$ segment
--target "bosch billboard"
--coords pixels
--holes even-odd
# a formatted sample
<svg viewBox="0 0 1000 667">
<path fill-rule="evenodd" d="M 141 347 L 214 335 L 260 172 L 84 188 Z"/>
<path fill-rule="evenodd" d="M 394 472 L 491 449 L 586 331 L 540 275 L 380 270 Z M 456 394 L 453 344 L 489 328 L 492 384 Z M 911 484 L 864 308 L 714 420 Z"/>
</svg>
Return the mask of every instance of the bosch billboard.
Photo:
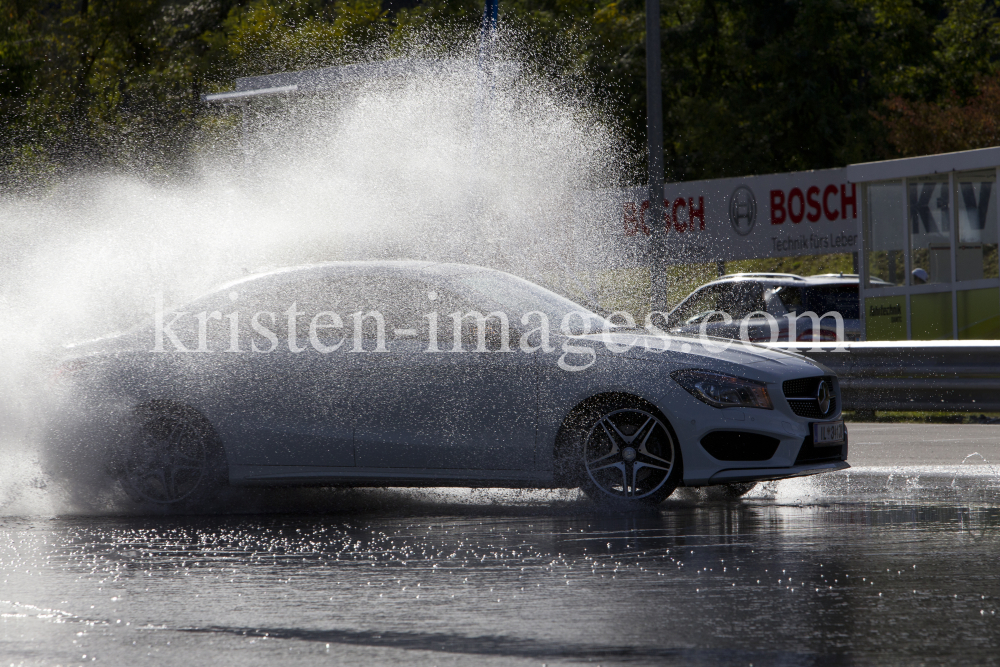
<svg viewBox="0 0 1000 667">
<path fill-rule="evenodd" d="M 668 183 L 665 187 L 663 225 L 667 231 L 669 263 L 701 262 L 859 251 L 860 187 L 847 181 L 845 168 L 738 178 Z M 645 187 L 624 190 L 619 217 L 621 227 L 617 231 L 629 245 L 647 246 L 654 223 L 648 213 L 650 207 Z"/>
</svg>

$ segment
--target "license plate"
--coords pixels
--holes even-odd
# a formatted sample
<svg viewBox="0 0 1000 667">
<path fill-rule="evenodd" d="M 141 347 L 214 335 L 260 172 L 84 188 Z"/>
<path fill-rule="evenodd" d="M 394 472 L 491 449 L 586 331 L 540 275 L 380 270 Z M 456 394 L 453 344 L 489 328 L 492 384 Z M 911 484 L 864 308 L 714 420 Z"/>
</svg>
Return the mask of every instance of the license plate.
<svg viewBox="0 0 1000 667">
<path fill-rule="evenodd" d="M 812 423 L 813 435 L 813 443 L 816 445 L 825 444 L 840 443 L 844 441 L 845 437 L 845 426 L 843 421 L 836 421 L 838 422 Z"/>
</svg>

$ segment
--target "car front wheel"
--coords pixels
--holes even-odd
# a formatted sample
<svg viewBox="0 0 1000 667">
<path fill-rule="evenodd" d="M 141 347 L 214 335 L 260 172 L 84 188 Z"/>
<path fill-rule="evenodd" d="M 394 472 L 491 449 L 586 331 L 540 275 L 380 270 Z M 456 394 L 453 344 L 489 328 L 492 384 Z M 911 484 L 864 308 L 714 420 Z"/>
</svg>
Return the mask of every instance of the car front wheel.
<svg viewBox="0 0 1000 667">
<path fill-rule="evenodd" d="M 586 495 L 599 502 L 609 502 L 626 507 L 652 506 L 660 503 L 674 491 L 681 479 L 681 458 L 679 446 L 669 425 L 652 406 L 633 399 L 621 398 L 603 401 L 588 408 L 574 420 L 567 463 L 575 469 L 575 476 Z"/>
</svg>

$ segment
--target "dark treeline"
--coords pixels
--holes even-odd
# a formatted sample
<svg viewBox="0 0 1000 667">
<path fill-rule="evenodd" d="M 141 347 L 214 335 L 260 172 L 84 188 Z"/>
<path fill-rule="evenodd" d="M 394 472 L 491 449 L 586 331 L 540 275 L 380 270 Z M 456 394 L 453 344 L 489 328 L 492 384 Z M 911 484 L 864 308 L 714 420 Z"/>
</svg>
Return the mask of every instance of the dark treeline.
<svg viewBox="0 0 1000 667">
<path fill-rule="evenodd" d="M 828 167 L 882 158 L 998 144 L 1000 23 L 997 0 L 662 0 L 662 50 L 667 178 L 686 179 Z M 478 0 L 0 0 L 0 182 L 12 183 L 93 165 L 172 173 L 198 143 L 211 117 L 199 100 L 202 93 L 230 89 L 236 76 L 353 62 L 430 25 L 445 25 L 458 34 L 475 35 L 483 8 Z M 620 120 L 639 154 L 644 144 L 644 3 L 640 0 L 501 0 L 501 20 L 540 53 L 559 53 L 550 63 L 593 82 L 594 93 Z"/>
</svg>

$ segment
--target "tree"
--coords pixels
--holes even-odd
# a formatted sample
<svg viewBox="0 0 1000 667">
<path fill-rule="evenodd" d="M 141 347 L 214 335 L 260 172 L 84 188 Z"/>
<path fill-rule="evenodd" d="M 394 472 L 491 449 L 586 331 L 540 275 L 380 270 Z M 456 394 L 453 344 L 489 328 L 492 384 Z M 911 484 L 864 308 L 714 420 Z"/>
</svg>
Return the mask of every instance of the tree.
<svg viewBox="0 0 1000 667">
<path fill-rule="evenodd" d="M 190 139 L 193 118 L 204 79 L 204 44 L 197 38 L 208 27 L 221 21 L 233 0 L 203 3 L 168 0 L 64 0 L 54 3 L 37 0 L 0 0 L 3 4 L 0 49 L 5 69 L 16 76 L 5 77 L 3 101 L 6 109 L 0 128 L 5 139 L 0 162 L 9 176 L 24 165 L 24 155 L 32 155 L 35 165 L 75 169 L 117 163 L 135 167 L 171 163 Z"/>
<path fill-rule="evenodd" d="M 666 176 L 677 180 L 829 167 L 945 146 L 971 146 L 995 141 L 990 125 L 1000 47 L 999 0 L 661 0 Z M 93 167 L 170 172 L 181 169 L 206 124 L 200 93 L 231 89 L 235 77 L 380 58 L 415 36 L 432 39 L 442 25 L 448 27 L 437 48 L 477 35 L 483 1 L 477 0 L 0 0 L 0 180 L 11 184 L 51 172 Z M 635 179 L 644 181 L 645 109 L 644 3 L 640 0 L 503 0 L 500 19 L 512 41 L 527 53 L 526 65 L 556 75 L 553 79 L 584 87 L 628 137 L 637 157 Z"/>
<path fill-rule="evenodd" d="M 911 101 L 899 96 L 892 97 L 884 103 L 886 113 L 875 115 L 884 125 L 888 133 L 887 140 L 900 157 L 923 155 L 973 149 L 1000 145 L 1000 79 L 994 77 L 980 79 L 978 93 L 963 101 L 955 94 L 951 94 L 941 103 L 919 100 Z"/>
<path fill-rule="evenodd" d="M 930 41 L 930 56 L 922 68 L 910 65 L 901 69 L 901 84 L 872 114 L 886 131 L 891 157 L 922 155 L 1000 145 L 1000 81 L 998 67 L 1000 59 L 1000 5 L 994 0 L 950 0 L 944 5 L 947 13 L 944 19 L 934 26 Z"/>
</svg>

